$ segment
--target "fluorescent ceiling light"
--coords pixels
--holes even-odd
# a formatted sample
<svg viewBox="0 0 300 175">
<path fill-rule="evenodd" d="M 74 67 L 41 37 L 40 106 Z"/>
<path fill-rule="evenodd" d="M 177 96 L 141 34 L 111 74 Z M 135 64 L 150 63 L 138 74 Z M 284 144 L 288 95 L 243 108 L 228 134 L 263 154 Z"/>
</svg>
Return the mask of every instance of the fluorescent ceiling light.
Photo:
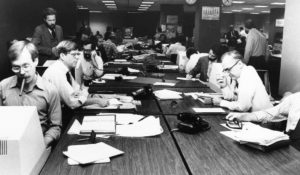
<svg viewBox="0 0 300 175">
<path fill-rule="evenodd" d="M 101 2 L 106 3 L 114 3 L 116 1 L 112 0 L 104 0 Z"/>
<path fill-rule="evenodd" d="M 285 3 L 281 2 L 275 2 L 271 3 L 271 5 L 285 5 Z"/>
<path fill-rule="evenodd" d="M 258 13 L 249 13 L 252 14 L 260 14 Z"/>
<path fill-rule="evenodd" d="M 257 5 L 254 7 L 261 8 L 267 8 L 268 6 L 261 5 Z"/>
<path fill-rule="evenodd" d="M 150 7 L 139 7 L 139 9 L 148 9 Z"/>
<path fill-rule="evenodd" d="M 148 7 L 152 6 L 149 4 L 141 4 L 140 6 Z"/>
<path fill-rule="evenodd" d="M 244 10 L 253 10 L 253 8 L 241 8 Z"/>
<path fill-rule="evenodd" d="M 142 4 L 154 4 L 154 2 L 147 1 L 143 1 Z"/>
<path fill-rule="evenodd" d="M 232 1 L 232 3 L 237 4 L 242 4 L 246 2 L 244 1 Z"/>
<path fill-rule="evenodd" d="M 231 12 L 227 11 L 229 12 L 222 12 L 225 13 L 233 13 Z"/>
<path fill-rule="evenodd" d="M 148 9 L 138 9 L 138 11 L 146 11 Z"/>
<path fill-rule="evenodd" d="M 112 3 L 108 4 L 104 4 L 107 6 L 116 6 L 116 4 Z"/>
<path fill-rule="evenodd" d="M 232 10 L 232 12 L 241 12 L 243 10 Z"/>
<path fill-rule="evenodd" d="M 261 13 L 270 13 L 270 11 L 261 11 Z"/>
</svg>

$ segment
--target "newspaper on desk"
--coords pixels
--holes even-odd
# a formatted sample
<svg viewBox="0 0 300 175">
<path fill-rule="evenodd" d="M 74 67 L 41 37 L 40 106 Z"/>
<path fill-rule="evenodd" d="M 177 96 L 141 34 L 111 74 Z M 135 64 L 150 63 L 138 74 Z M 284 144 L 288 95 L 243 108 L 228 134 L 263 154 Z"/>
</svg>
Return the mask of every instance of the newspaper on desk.
<svg viewBox="0 0 300 175">
<path fill-rule="evenodd" d="M 243 128 L 241 129 L 233 129 L 229 128 L 224 124 L 220 124 L 223 126 L 231 130 L 232 131 L 221 131 L 220 133 L 242 144 L 252 143 L 255 144 L 263 146 L 268 146 L 279 141 L 285 140 L 289 140 L 289 136 L 288 135 L 281 132 L 262 127 L 256 124 L 254 124 L 250 122 L 243 122 Z"/>
<path fill-rule="evenodd" d="M 116 136 L 129 137 L 147 137 L 159 135 L 163 133 L 163 128 L 161 127 L 159 118 L 155 118 L 154 116 L 146 116 L 128 113 L 99 113 L 99 115 L 103 115 L 114 114 L 116 115 Z M 82 126 L 76 119 L 73 124 L 67 133 L 71 135 L 74 134 L 79 136 L 80 132 Z M 97 137 L 103 137 L 105 136 L 101 135 L 97 134 Z"/>
<path fill-rule="evenodd" d="M 158 65 L 158 67 L 157 65 L 158 69 L 163 70 L 177 70 L 178 69 L 178 65 Z"/>
<path fill-rule="evenodd" d="M 68 164 L 71 165 L 85 164 L 96 163 L 106 163 L 110 162 L 110 158 L 119 155 L 124 154 L 124 152 L 102 142 L 96 144 L 76 145 L 69 145 L 67 151 L 64 151 L 63 154 L 68 157 Z"/>
</svg>

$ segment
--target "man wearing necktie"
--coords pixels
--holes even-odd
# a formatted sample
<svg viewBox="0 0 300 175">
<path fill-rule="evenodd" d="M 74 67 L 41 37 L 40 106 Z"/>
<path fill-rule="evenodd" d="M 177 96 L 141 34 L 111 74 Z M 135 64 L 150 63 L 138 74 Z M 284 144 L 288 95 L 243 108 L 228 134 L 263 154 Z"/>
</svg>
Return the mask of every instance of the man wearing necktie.
<svg viewBox="0 0 300 175">
<path fill-rule="evenodd" d="M 50 60 L 54 60 L 58 58 L 57 51 L 56 47 L 59 42 L 63 40 L 63 31 L 61 26 L 57 25 L 56 24 L 56 11 L 52 8 L 46 8 L 43 12 L 43 19 L 44 23 L 36 27 L 33 34 L 32 41 L 36 46 L 38 49 L 39 53 L 40 65 L 43 65 L 45 61 Z"/>
</svg>

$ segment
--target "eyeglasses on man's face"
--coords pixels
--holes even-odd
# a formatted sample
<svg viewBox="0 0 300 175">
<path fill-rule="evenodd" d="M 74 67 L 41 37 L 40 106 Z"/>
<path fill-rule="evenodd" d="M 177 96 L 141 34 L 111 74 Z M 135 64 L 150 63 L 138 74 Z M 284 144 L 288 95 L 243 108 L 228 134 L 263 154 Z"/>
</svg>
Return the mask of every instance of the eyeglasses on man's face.
<svg viewBox="0 0 300 175">
<path fill-rule="evenodd" d="M 236 63 L 231 66 L 231 67 L 223 69 L 223 72 L 228 72 L 229 73 L 234 67 L 235 66 L 239 63 L 240 60 L 239 60 L 235 62 Z"/>
<path fill-rule="evenodd" d="M 15 73 L 19 73 L 23 68 L 23 71 L 27 72 L 28 71 L 29 71 L 32 66 L 32 64 L 27 64 L 29 63 L 25 64 L 24 64 L 20 66 L 16 65 L 12 65 L 12 66 L 11 70 Z"/>
</svg>

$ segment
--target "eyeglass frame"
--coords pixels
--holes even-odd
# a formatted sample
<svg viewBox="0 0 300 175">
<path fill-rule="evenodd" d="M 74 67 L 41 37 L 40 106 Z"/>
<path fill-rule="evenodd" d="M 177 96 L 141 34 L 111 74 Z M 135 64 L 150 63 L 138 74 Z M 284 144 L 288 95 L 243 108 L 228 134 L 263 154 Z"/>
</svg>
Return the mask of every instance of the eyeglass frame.
<svg viewBox="0 0 300 175">
<path fill-rule="evenodd" d="M 223 69 L 223 72 L 230 72 L 233 68 L 234 67 L 241 61 L 239 60 L 237 61 L 236 62 L 236 63 L 231 66 L 231 67 Z"/>
<path fill-rule="evenodd" d="M 23 70 L 27 72 L 28 71 L 29 71 L 32 66 L 32 64 L 24 63 L 26 64 L 24 64 L 20 66 L 18 66 L 12 65 L 11 70 L 15 73 L 19 73 L 23 67 Z"/>
</svg>

